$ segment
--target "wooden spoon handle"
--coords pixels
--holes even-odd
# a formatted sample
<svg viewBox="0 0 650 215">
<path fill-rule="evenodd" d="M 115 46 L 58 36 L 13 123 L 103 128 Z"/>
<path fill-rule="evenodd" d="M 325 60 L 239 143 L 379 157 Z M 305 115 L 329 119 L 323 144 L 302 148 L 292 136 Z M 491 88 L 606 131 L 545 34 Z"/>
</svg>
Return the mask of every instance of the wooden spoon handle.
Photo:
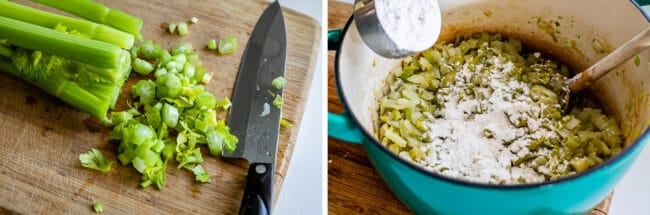
<svg viewBox="0 0 650 215">
<path fill-rule="evenodd" d="M 576 92 L 590 86 L 595 81 L 626 61 L 644 50 L 650 46 L 650 27 L 649 27 L 602 59 L 581 73 L 576 75 L 567 81 L 568 84 L 571 91 Z"/>
</svg>

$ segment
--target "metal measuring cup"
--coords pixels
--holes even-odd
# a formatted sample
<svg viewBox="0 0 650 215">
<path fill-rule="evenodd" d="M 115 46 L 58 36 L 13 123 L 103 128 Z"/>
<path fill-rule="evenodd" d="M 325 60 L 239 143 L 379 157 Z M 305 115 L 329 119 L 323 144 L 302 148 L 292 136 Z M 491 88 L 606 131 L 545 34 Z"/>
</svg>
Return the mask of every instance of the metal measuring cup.
<svg viewBox="0 0 650 215">
<path fill-rule="evenodd" d="M 389 37 L 382 25 L 377 15 L 377 11 L 375 7 L 375 0 L 355 0 L 353 14 L 356 26 L 363 40 L 366 44 L 369 47 L 376 53 L 387 58 L 401 58 L 426 50 L 435 44 L 432 44 L 419 50 L 409 50 L 399 47 L 394 40 Z M 437 31 L 440 32 L 440 26 L 439 24 Z M 437 18 L 441 20 L 441 17 Z"/>
</svg>

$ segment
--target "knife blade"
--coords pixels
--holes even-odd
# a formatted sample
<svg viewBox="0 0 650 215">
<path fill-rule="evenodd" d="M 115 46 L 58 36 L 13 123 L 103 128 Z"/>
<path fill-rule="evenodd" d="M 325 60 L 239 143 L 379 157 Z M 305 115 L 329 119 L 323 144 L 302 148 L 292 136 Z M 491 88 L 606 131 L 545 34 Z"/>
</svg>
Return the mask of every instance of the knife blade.
<svg viewBox="0 0 650 215">
<path fill-rule="evenodd" d="M 257 22 L 245 49 L 240 66 L 232 98 L 232 104 L 228 120 L 228 124 L 232 134 L 238 137 L 239 141 L 235 150 L 230 152 L 224 148 L 222 155 L 229 158 L 242 158 L 247 160 L 249 164 L 246 187 L 240 208 L 240 214 L 270 214 L 272 201 L 273 180 L 281 114 L 281 110 L 272 104 L 275 97 L 271 94 L 282 96 L 284 90 L 274 88 L 272 84 L 273 79 L 284 76 L 286 60 L 286 32 L 280 2 L 276 1 L 267 7 Z"/>
</svg>

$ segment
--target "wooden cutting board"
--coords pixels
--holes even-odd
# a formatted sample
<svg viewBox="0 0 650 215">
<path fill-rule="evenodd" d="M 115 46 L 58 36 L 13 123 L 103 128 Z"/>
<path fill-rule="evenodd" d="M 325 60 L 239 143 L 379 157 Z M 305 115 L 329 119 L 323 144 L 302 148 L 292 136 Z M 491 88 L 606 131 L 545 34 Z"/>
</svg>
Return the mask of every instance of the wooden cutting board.
<svg viewBox="0 0 650 215">
<path fill-rule="evenodd" d="M 408 208 L 398 200 L 372 166 L 361 145 L 346 143 L 329 137 L 328 142 L 328 210 L 330 214 L 410 214 Z M 342 29 L 352 13 L 352 5 L 336 1 L 328 0 L 328 29 Z M 328 112 L 341 113 L 344 109 L 338 97 L 334 75 L 334 52 L 329 52 L 328 57 Z M 612 194 L 590 213 L 590 215 L 608 215 Z"/>
<path fill-rule="evenodd" d="M 167 169 L 166 184 L 161 192 L 153 188 L 143 189 L 139 188 L 140 174 L 132 167 L 115 163 L 111 171 L 105 174 L 81 167 L 78 156 L 92 148 L 99 148 L 108 160 L 116 161 L 117 144 L 110 142 L 110 129 L 95 125 L 88 115 L 74 109 L 55 98 L 17 78 L 0 73 L 0 214 L 14 213 L 29 214 L 92 214 L 91 207 L 94 201 L 102 202 L 106 214 L 234 214 L 238 211 L 244 188 L 248 165 L 243 160 L 229 160 L 206 155 L 207 148 L 203 148 L 205 169 L 212 177 L 212 184 L 202 184 L 195 182 L 191 172 L 174 168 L 176 164 L 171 164 Z M 190 41 L 200 53 L 200 58 L 208 71 L 214 73 L 213 78 L 207 88 L 219 98 L 231 96 L 242 54 L 254 25 L 268 3 L 264 1 L 216 0 L 173 1 L 159 0 L 137 1 L 133 0 L 113 1 L 99 1 L 140 17 L 145 21 L 142 31 L 145 39 L 151 39 L 169 48 L 182 41 Z M 288 35 L 288 52 L 284 101 L 284 117 L 295 124 L 295 128 L 282 130 L 278 150 L 274 192 L 276 200 L 288 167 L 315 68 L 315 57 L 320 41 L 320 26 L 316 21 L 284 7 L 283 11 Z M 235 35 L 239 42 L 238 50 L 232 55 L 220 56 L 205 49 L 208 39 Z M 189 28 L 189 35 L 184 37 L 169 35 L 160 28 L 162 22 L 188 21 L 193 16 L 199 18 L 199 22 Z M 124 108 L 129 92 L 130 86 L 137 78 L 132 75 L 120 99 L 119 107 Z M 18 2 L 33 5 L 24 1 Z"/>
</svg>

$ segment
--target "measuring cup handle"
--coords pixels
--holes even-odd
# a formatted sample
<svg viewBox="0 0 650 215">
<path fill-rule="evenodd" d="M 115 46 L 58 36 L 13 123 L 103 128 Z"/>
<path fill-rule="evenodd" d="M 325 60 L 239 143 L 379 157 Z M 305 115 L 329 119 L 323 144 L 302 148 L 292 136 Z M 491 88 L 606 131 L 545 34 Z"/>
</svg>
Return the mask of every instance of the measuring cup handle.
<svg viewBox="0 0 650 215">
<path fill-rule="evenodd" d="M 335 29 L 333 30 L 329 30 L 327 35 L 328 37 L 328 50 L 333 51 L 334 51 L 338 50 L 340 46 L 340 42 L 342 41 L 343 31 L 342 29 Z"/>
<path fill-rule="evenodd" d="M 359 129 L 352 121 L 346 113 L 337 114 L 328 112 L 328 136 L 347 142 L 359 144 L 363 141 L 364 137 Z"/>
</svg>

